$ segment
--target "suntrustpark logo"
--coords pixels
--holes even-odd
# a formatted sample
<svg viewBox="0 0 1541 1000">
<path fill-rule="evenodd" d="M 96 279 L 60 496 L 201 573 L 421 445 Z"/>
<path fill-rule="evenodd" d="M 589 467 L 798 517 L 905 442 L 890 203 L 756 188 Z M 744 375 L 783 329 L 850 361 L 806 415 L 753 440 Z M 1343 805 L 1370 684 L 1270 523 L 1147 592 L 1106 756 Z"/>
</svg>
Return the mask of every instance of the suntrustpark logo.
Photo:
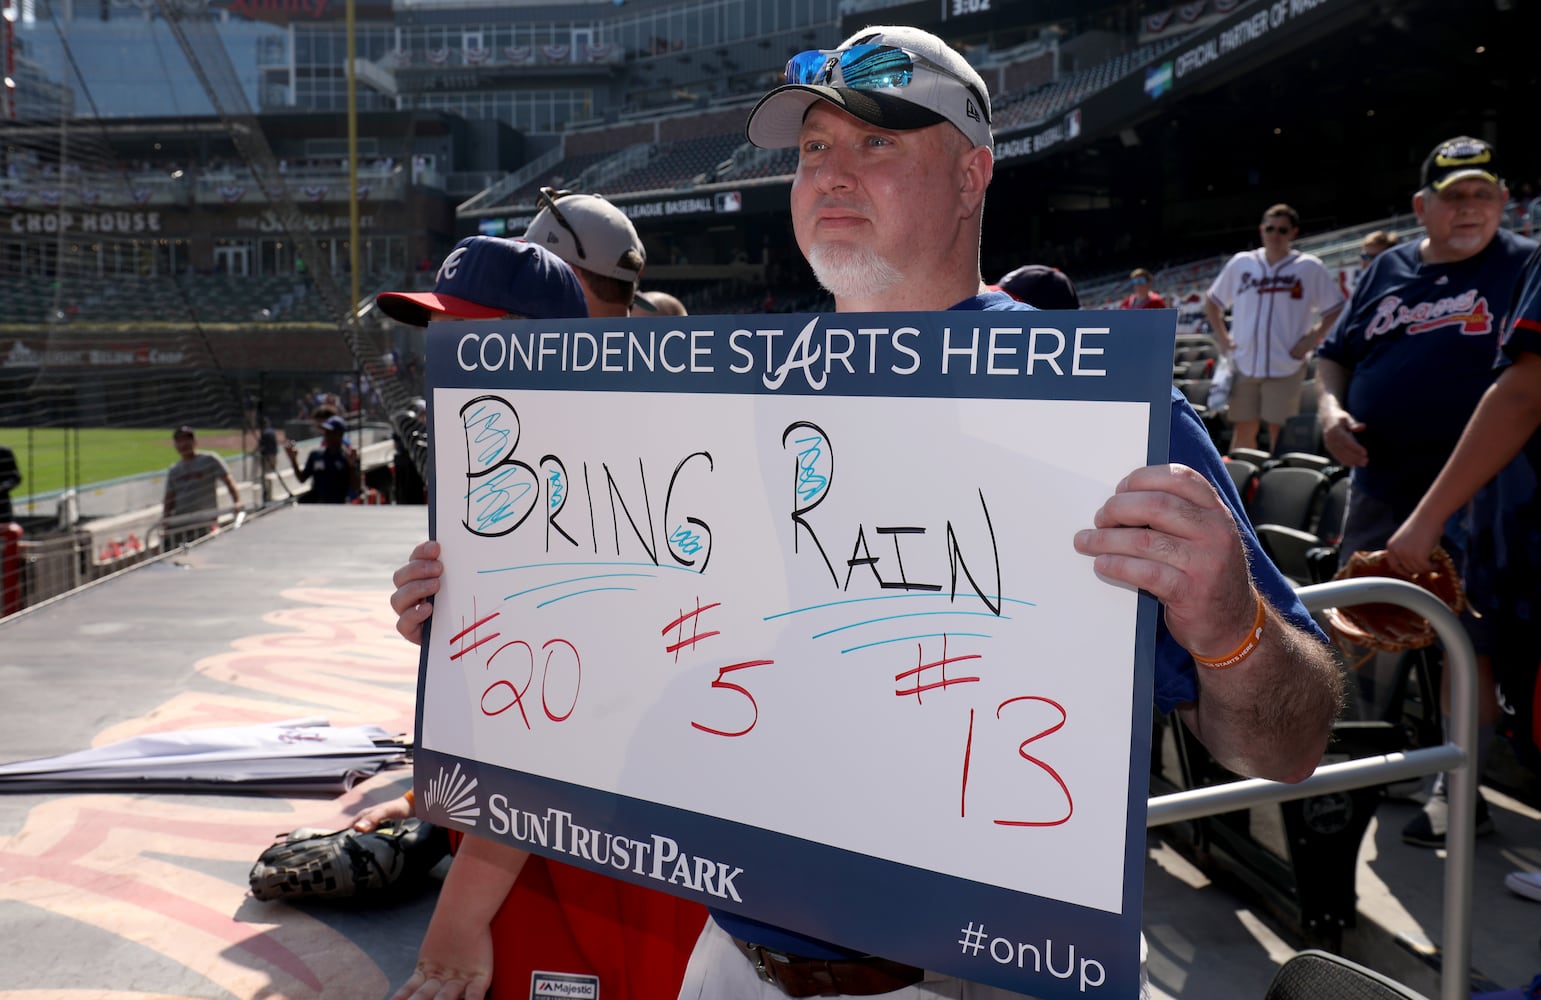
<svg viewBox="0 0 1541 1000">
<path fill-rule="evenodd" d="M 1174 63 L 1169 60 L 1156 66 L 1147 68 L 1145 76 L 1144 89 L 1147 95 L 1152 99 L 1159 98 L 1172 89 L 1174 78 Z"/>
<path fill-rule="evenodd" d="M 462 773 L 458 762 L 449 773 L 441 766 L 437 776 L 429 782 L 422 800 L 426 811 L 440 810 L 452 819 L 473 827 L 478 825 L 481 809 L 474 793 L 478 783 L 476 779 Z"/>
</svg>

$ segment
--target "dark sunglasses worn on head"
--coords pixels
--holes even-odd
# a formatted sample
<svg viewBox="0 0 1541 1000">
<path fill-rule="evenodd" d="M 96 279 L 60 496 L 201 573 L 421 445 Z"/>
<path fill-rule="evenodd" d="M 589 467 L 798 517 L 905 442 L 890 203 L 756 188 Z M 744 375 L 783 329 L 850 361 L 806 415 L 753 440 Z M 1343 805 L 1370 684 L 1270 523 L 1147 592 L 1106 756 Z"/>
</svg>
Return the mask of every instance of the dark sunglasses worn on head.
<svg viewBox="0 0 1541 1000">
<path fill-rule="evenodd" d="M 913 81 L 917 64 L 956 81 L 972 92 L 989 122 L 988 103 L 974 85 L 922 56 L 895 46 L 878 44 L 858 44 L 839 50 L 808 50 L 793 56 L 786 65 L 785 76 L 789 84 L 814 85 L 830 85 L 836 68 L 840 71 L 843 86 L 856 90 L 894 89 L 906 87 Z"/>
<path fill-rule="evenodd" d="M 537 210 L 549 210 L 553 218 L 572 236 L 578 256 L 582 259 L 587 259 L 583 244 L 576 230 L 565 217 L 555 203 L 560 199 L 573 194 L 574 192 L 547 187 L 541 187 L 537 201 Z"/>
</svg>

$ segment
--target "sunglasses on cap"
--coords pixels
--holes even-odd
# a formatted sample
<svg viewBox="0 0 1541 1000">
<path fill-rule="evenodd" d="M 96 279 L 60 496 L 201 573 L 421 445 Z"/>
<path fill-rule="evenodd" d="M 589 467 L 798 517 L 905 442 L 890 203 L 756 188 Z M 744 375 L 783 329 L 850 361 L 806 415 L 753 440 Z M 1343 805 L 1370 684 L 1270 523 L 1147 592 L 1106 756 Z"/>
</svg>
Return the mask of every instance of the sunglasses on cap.
<svg viewBox="0 0 1541 1000">
<path fill-rule="evenodd" d="M 556 222 L 572 236 L 577 254 L 586 261 L 587 256 L 581 239 L 575 229 L 558 208 L 556 202 L 560 199 L 574 194 L 575 192 L 546 186 L 540 188 L 537 200 L 537 210 L 548 210 Z"/>
<path fill-rule="evenodd" d="M 839 50 L 808 50 L 794 55 L 785 66 L 786 83 L 805 85 L 832 85 L 834 72 L 838 67 L 844 87 L 855 90 L 900 89 L 913 83 L 915 69 L 920 66 L 947 77 L 964 86 L 973 94 L 980 108 L 988 109 L 988 103 L 973 84 L 920 55 L 893 45 L 868 43 L 855 45 Z M 987 122 L 991 119 L 987 109 L 984 115 Z"/>
</svg>

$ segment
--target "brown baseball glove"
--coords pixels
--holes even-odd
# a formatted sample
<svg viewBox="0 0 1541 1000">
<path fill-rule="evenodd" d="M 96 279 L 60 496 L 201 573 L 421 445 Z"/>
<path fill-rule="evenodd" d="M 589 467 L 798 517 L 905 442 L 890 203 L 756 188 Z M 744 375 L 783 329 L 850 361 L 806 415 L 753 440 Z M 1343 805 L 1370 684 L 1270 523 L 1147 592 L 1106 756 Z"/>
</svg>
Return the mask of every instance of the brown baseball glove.
<svg viewBox="0 0 1541 1000">
<path fill-rule="evenodd" d="M 1427 647 L 1436 640 L 1436 632 L 1427 619 L 1402 606 L 1388 603 L 1364 603 L 1327 609 L 1323 615 L 1340 640 L 1353 645 L 1395 652 Z M 1434 553 L 1432 569 L 1408 577 L 1392 568 L 1384 551 L 1356 552 L 1334 576 L 1335 580 L 1368 577 L 1383 577 L 1406 580 L 1424 588 L 1437 596 L 1455 613 L 1460 614 L 1466 607 L 1464 591 L 1450 556 L 1441 548 Z"/>
</svg>

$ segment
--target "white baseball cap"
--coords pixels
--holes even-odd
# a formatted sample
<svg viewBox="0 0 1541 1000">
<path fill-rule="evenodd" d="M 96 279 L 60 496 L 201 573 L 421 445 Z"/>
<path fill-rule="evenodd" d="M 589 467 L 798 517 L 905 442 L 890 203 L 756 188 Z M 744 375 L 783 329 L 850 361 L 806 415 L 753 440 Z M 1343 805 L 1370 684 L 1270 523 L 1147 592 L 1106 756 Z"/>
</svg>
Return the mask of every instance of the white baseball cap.
<svg viewBox="0 0 1541 1000">
<path fill-rule="evenodd" d="M 768 93 L 752 110 L 745 129 L 750 142 L 763 148 L 795 147 L 807 110 L 821 99 L 870 124 L 899 131 L 922 128 L 945 121 L 954 125 L 975 145 L 993 149 L 988 90 L 982 78 L 957 51 L 932 33 L 909 26 L 872 26 L 855 33 L 835 50 L 813 50 L 796 55 L 787 65 L 788 83 Z"/>
<path fill-rule="evenodd" d="M 542 246 L 570 265 L 623 281 L 634 281 L 640 276 L 645 260 L 645 249 L 632 223 L 621 210 L 599 195 L 576 193 L 543 186 L 538 201 L 540 210 L 525 231 L 523 239 Z"/>
</svg>

